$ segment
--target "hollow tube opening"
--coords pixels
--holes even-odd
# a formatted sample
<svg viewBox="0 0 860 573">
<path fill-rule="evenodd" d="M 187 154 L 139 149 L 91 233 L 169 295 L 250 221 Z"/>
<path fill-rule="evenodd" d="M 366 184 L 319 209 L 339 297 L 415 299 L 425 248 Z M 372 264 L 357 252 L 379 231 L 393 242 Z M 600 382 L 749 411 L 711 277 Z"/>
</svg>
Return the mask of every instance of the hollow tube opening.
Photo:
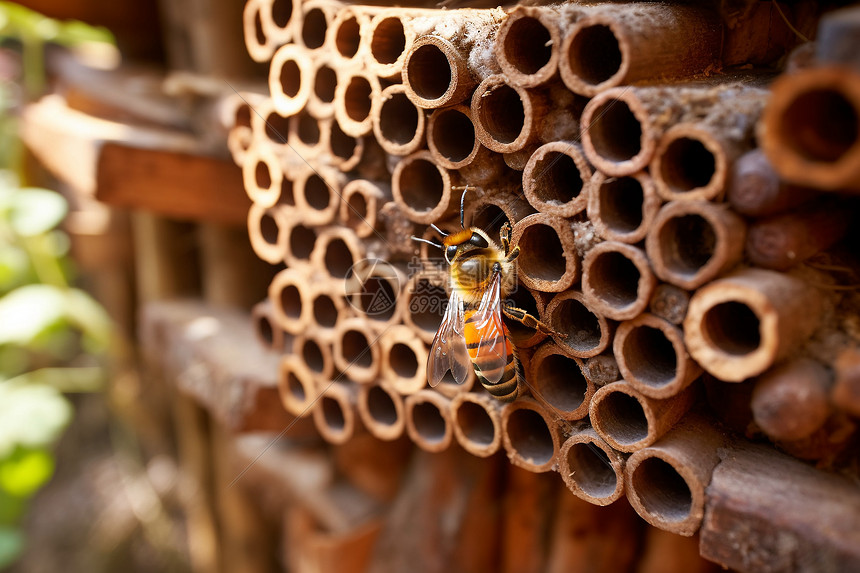
<svg viewBox="0 0 860 573">
<path fill-rule="evenodd" d="M 268 213 L 264 213 L 260 219 L 260 234 L 265 242 L 271 245 L 277 245 L 280 234 L 280 230 L 276 219 Z"/>
<path fill-rule="evenodd" d="M 689 485 L 673 466 L 659 458 L 651 457 L 642 460 L 634 471 L 632 478 L 632 484 L 644 509 L 649 513 L 671 522 L 679 522 L 688 518 L 692 509 L 692 495 Z"/>
<path fill-rule="evenodd" d="M 290 251 L 295 258 L 300 259 L 308 259 L 312 253 L 316 240 L 316 232 L 311 228 L 300 225 L 296 225 L 291 229 L 288 240 Z"/>
<path fill-rule="evenodd" d="M 529 226 L 523 230 L 518 243 L 523 256 L 518 259 L 519 269 L 529 277 L 550 281 L 559 281 L 566 271 L 566 260 L 564 256 L 564 250 L 560 239 L 555 229 L 551 226 L 539 223 Z"/>
<path fill-rule="evenodd" d="M 637 379 L 650 386 L 661 387 L 673 381 L 677 377 L 678 361 L 677 354 L 673 345 L 662 330 L 644 325 L 633 328 L 627 336 L 622 350 L 625 362 L 632 375 Z"/>
<path fill-rule="evenodd" d="M 416 431 L 422 438 L 429 442 L 437 443 L 443 441 L 445 437 L 447 429 L 447 423 L 439 409 L 435 404 L 428 402 L 421 402 L 414 405 L 412 411 L 413 424 Z"/>
<path fill-rule="evenodd" d="M 316 49 L 322 47 L 325 41 L 328 27 L 328 21 L 323 10 L 319 8 L 313 8 L 304 13 L 302 28 L 302 39 L 305 46 L 310 49 Z"/>
<path fill-rule="evenodd" d="M 551 461 L 554 451 L 554 446 L 551 433 L 546 421 L 537 411 L 522 408 L 511 412 L 507 426 L 511 446 L 523 460 L 527 460 L 536 465 L 541 465 Z"/>
<path fill-rule="evenodd" d="M 530 315 L 535 317 L 539 316 L 538 306 L 534 296 L 528 289 L 518 284 L 508 295 L 506 302 L 517 308 L 527 311 Z M 535 329 L 528 327 L 518 321 L 510 320 L 505 322 L 511 337 L 514 342 L 522 341 L 532 337 L 535 333 Z"/>
<path fill-rule="evenodd" d="M 474 126 L 470 118 L 460 110 L 452 109 L 446 109 L 435 112 L 432 132 L 430 136 L 438 153 L 453 163 L 457 163 L 466 160 L 475 148 L 476 140 Z"/>
<path fill-rule="evenodd" d="M 286 384 L 289 394 L 295 398 L 299 402 L 304 402 L 307 398 L 304 386 L 296 375 L 291 371 L 286 374 Z"/>
<path fill-rule="evenodd" d="M 340 432 L 346 428 L 345 414 L 342 407 L 341 403 L 337 400 L 328 396 L 323 396 L 321 402 L 321 407 L 326 425 L 333 430 Z"/>
<path fill-rule="evenodd" d="M 367 406 L 369 414 L 374 421 L 387 426 L 392 426 L 397 422 L 398 418 L 397 409 L 395 404 L 389 393 L 379 386 L 374 386 L 369 389 L 367 395 Z"/>
<path fill-rule="evenodd" d="M 586 352 L 592 350 L 600 344 L 602 333 L 598 317 L 580 301 L 575 299 L 566 299 L 560 303 L 555 312 L 555 329 L 568 335 L 562 342 L 568 347 L 578 352 Z"/>
<path fill-rule="evenodd" d="M 532 172 L 535 176 L 534 192 L 542 202 L 554 205 L 562 205 L 570 202 L 577 198 L 583 189 L 583 183 L 580 172 L 572 157 L 564 153 L 552 151 L 542 155 L 536 163 Z"/>
<path fill-rule="evenodd" d="M 622 64 L 622 56 L 618 40 L 610 27 L 602 24 L 596 24 L 581 28 L 570 41 L 567 57 L 572 72 L 585 83 L 593 86 L 600 84 L 608 80 L 618 73 Z"/>
<path fill-rule="evenodd" d="M 635 263 L 623 254 L 616 251 L 605 251 L 595 256 L 590 265 L 589 272 L 589 283 L 597 297 L 616 308 L 623 308 L 635 303 L 638 297 L 638 290 L 641 274 Z"/>
<path fill-rule="evenodd" d="M 359 331 L 353 330 L 349 330 L 342 336 L 342 351 L 343 357 L 349 364 L 353 364 L 363 368 L 367 368 L 371 367 L 373 363 L 373 359 L 368 340 L 365 334 Z"/>
<path fill-rule="evenodd" d="M 336 324 L 339 315 L 337 306 L 331 296 L 324 294 L 320 294 L 315 297 L 312 304 L 313 316 L 316 323 L 325 328 L 333 328 Z"/>
<path fill-rule="evenodd" d="M 451 64 L 446 56 L 436 45 L 426 44 L 418 47 L 409 58 L 408 64 L 404 72 L 409 85 L 416 95 L 422 99 L 430 101 L 439 99 L 449 90 L 452 80 Z"/>
<path fill-rule="evenodd" d="M 569 449 L 567 455 L 567 465 L 572 478 L 582 491 L 595 498 L 604 498 L 613 494 L 618 487 L 618 477 L 611 465 L 609 458 L 604 450 L 598 446 L 590 443 L 575 443 Z"/>
<path fill-rule="evenodd" d="M 287 284 L 281 289 L 279 294 L 280 306 L 286 316 L 292 319 L 297 319 L 301 316 L 302 310 L 302 301 L 299 289 L 294 285 Z"/>
<path fill-rule="evenodd" d="M 259 8 L 254 12 L 254 27 L 255 37 L 257 45 L 262 46 L 266 46 L 267 38 L 263 29 L 262 21 L 262 17 Z"/>
<path fill-rule="evenodd" d="M 617 443 L 626 446 L 634 444 L 648 437 L 648 421 L 641 403 L 634 397 L 623 392 L 616 391 L 605 395 L 597 405 L 596 415 L 600 418 L 600 426 L 605 434 L 609 435 Z"/>
<path fill-rule="evenodd" d="M 331 124 L 330 142 L 330 146 L 333 154 L 338 157 L 344 160 L 350 159 L 355 154 L 358 143 L 356 138 L 345 133 L 336 121 Z"/>
<path fill-rule="evenodd" d="M 594 110 L 592 122 L 588 129 L 593 147 L 598 155 L 611 161 L 622 162 L 631 159 L 641 151 L 642 127 L 627 103 L 619 99 L 613 99 L 605 102 Z"/>
<path fill-rule="evenodd" d="M 316 98 L 324 103 L 330 103 L 334 101 L 337 82 L 336 72 L 330 67 L 326 65 L 321 65 L 316 71 L 313 89 Z"/>
<path fill-rule="evenodd" d="M 280 145 L 286 143 L 289 129 L 289 118 L 282 116 L 276 112 L 272 112 L 267 115 L 265 119 L 265 133 L 268 139 L 273 142 Z"/>
<path fill-rule="evenodd" d="M 730 301 L 715 305 L 704 314 L 702 321 L 702 332 L 708 343 L 729 354 L 740 356 L 755 352 L 761 345 L 760 320 L 753 310 L 743 302 Z"/>
<path fill-rule="evenodd" d="M 372 88 L 368 79 L 362 76 L 352 76 L 349 81 L 344 93 L 344 103 L 347 116 L 354 121 L 358 122 L 362 122 L 370 115 L 372 100 Z"/>
<path fill-rule="evenodd" d="M 313 209 L 321 211 L 328 208 L 331 200 L 331 190 L 323 178 L 315 173 L 307 178 L 303 190 L 306 202 Z"/>
<path fill-rule="evenodd" d="M 548 30 L 538 19 L 530 17 L 522 17 L 514 22 L 508 30 L 504 45 L 504 51 L 507 61 L 519 72 L 525 75 L 535 74 L 549 62 L 552 54 L 551 36 Z"/>
<path fill-rule="evenodd" d="M 394 372 L 398 377 L 409 379 L 415 377 L 418 372 L 419 364 L 414 350 L 406 344 L 399 343 L 395 343 L 392 347 L 389 353 L 389 362 Z"/>
<path fill-rule="evenodd" d="M 340 24 L 335 35 L 335 47 L 340 55 L 346 58 L 350 58 L 354 57 L 358 50 L 360 42 L 360 25 L 356 17 L 350 17 L 343 20 Z"/>
<path fill-rule="evenodd" d="M 782 139 L 795 153 L 808 160 L 822 162 L 836 162 L 850 149 L 857 144 L 860 133 L 860 117 L 852 102 L 836 89 L 823 88 L 809 91 L 798 96 L 786 109 L 780 122 Z"/>
<path fill-rule="evenodd" d="M 500 84 L 483 93 L 478 111 L 480 115 L 480 121 L 486 132 L 496 141 L 503 144 L 509 144 L 515 141 L 520 135 L 525 126 L 525 108 L 519 93 L 513 88 L 505 84 Z"/>
<path fill-rule="evenodd" d="M 396 310 L 396 301 L 399 294 L 390 280 L 387 280 L 385 276 L 372 275 L 363 281 L 360 296 L 356 297 L 360 310 L 369 318 L 381 321 L 388 321 L 393 317 Z"/>
<path fill-rule="evenodd" d="M 302 73 L 297 62 L 293 60 L 286 60 L 281 64 L 281 68 L 279 78 L 282 92 L 289 98 L 293 98 L 297 96 L 300 90 L 301 86 Z"/>
<path fill-rule="evenodd" d="M 492 444 L 495 438 L 496 430 L 492 420 L 486 409 L 474 402 L 468 401 L 463 401 L 457 409 L 457 423 L 464 435 L 471 442 L 483 446 L 488 446 Z"/>
<path fill-rule="evenodd" d="M 325 252 L 324 263 L 326 269 L 330 276 L 340 279 L 347 278 L 354 264 L 353 255 L 345 241 L 339 238 L 334 238 L 328 244 Z"/>
<path fill-rule="evenodd" d="M 272 347 L 274 343 L 274 328 L 268 317 L 260 314 L 256 319 L 256 329 L 262 339 L 268 347 Z"/>
<path fill-rule="evenodd" d="M 377 63 L 387 65 L 394 64 L 406 49 L 406 39 L 403 24 L 400 18 L 391 16 L 378 21 L 372 33 L 370 45 L 371 54 L 373 58 Z"/>
<path fill-rule="evenodd" d="M 271 14 L 273 22 L 280 28 L 286 28 L 291 19 L 293 10 L 293 4 L 292 0 L 274 0 L 271 6 Z"/>
<path fill-rule="evenodd" d="M 303 361 L 313 372 L 320 373 L 324 371 L 325 362 L 321 347 L 314 339 L 304 339 L 301 350 L 301 354 Z"/>
<path fill-rule="evenodd" d="M 707 186 L 711 181 L 716 171 L 716 159 L 713 153 L 699 140 L 687 137 L 682 137 L 674 140 L 668 145 L 660 160 L 660 170 L 662 179 L 673 192 L 685 192 Z"/>
<path fill-rule="evenodd" d="M 710 222 L 702 216 L 695 214 L 691 214 L 673 218 L 664 223 L 658 237 L 661 253 L 664 263 L 670 271 L 681 276 L 692 277 L 704 267 L 711 259 L 716 251 L 717 241 L 716 233 Z"/>
<path fill-rule="evenodd" d="M 278 198 L 278 204 L 283 205 L 295 206 L 295 201 L 294 184 L 293 180 L 285 176 L 282 178 L 281 187 L 281 191 Z"/>
<path fill-rule="evenodd" d="M 578 365 L 572 358 L 559 354 L 549 354 L 541 361 L 536 370 L 536 383 L 541 396 L 548 403 L 555 408 L 564 412 L 571 412 L 583 405 L 588 388 L 588 384 Z"/>
<path fill-rule="evenodd" d="M 635 231 L 642 225 L 643 219 L 644 193 L 641 183 L 635 177 L 623 177 L 607 178 L 596 191 L 599 197 L 600 209 L 600 217 L 604 224 L 611 230 L 618 233 L 629 233 Z"/>
<path fill-rule="evenodd" d="M 388 100 L 383 102 L 380 111 L 379 122 L 380 130 L 384 139 L 399 145 L 404 145 L 410 142 L 415 138 L 418 128 L 420 111 L 408 98 L 403 92 L 390 93 Z"/>
<path fill-rule="evenodd" d="M 404 166 L 400 173 L 400 179 L 399 186 L 402 199 L 411 209 L 418 213 L 431 211 L 438 206 L 442 199 L 444 190 L 444 181 L 438 167 L 431 161 L 424 159 L 415 159 Z"/>
<path fill-rule="evenodd" d="M 315 118 L 306 113 L 301 113 L 298 118 L 298 123 L 297 134 L 301 142 L 308 147 L 316 146 L 320 141 L 321 133 L 319 123 Z"/>
<path fill-rule="evenodd" d="M 272 185 L 272 179 L 269 170 L 268 164 L 264 161 L 261 160 L 257 162 L 255 169 L 255 182 L 259 189 L 269 189 Z"/>
<path fill-rule="evenodd" d="M 510 221 L 504 211 L 499 206 L 492 204 L 484 204 L 475 209 L 472 215 L 470 224 L 483 230 L 492 238 L 499 237 L 502 227 L 506 222 L 512 225 L 514 222 Z"/>
</svg>

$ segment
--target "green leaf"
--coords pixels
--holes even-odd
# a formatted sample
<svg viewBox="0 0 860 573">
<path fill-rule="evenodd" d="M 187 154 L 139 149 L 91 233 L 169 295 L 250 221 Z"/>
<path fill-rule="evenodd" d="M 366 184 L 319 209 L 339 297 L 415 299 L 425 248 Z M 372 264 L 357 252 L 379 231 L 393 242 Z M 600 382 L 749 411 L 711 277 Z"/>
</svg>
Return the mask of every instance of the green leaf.
<svg viewBox="0 0 860 573">
<path fill-rule="evenodd" d="M 31 268 L 28 257 L 22 249 L 12 245 L 0 245 L 0 293 L 4 293 L 19 285 L 24 283 L 32 277 Z"/>
<path fill-rule="evenodd" d="M 100 353 L 108 349 L 112 339 L 113 329 L 113 322 L 103 307 L 86 292 L 79 289 L 69 289 L 67 293 L 67 315 L 70 322 L 81 330 L 84 336 L 85 347 L 89 352 Z"/>
<path fill-rule="evenodd" d="M 66 315 L 66 298 L 64 290 L 50 285 L 33 284 L 21 287 L 16 289 L 0 299 L 0 344 L 13 343 L 26 346 L 32 343 L 38 336 L 56 326 L 64 320 Z"/>
<path fill-rule="evenodd" d="M 0 487 L 14 496 L 23 497 L 30 497 L 52 477 L 54 470 L 54 460 L 50 453 L 42 449 L 34 449 L 18 448 L 12 455 L 0 461 Z"/>
<path fill-rule="evenodd" d="M 10 222 L 15 232 L 22 236 L 35 236 L 46 232 L 57 226 L 66 215 L 68 208 L 66 200 L 56 192 L 44 189 L 34 188 L 23 188 L 14 194 L 11 206 Z"/>
<path fill-rule="evenodd" d="M 8 380 L 8 384 L 33 385 L 46 385 L 64 393 L 95 392 L 103 389 L 106 381 L 106 374 L 104 368 L 96 366 L 78 367 L 42 368 L 20 375 Z"/>
<path fill-rule="evenodd" d="M 5 382 L 0 385 L 0 459 L 10 454 L 19 446 L 34 448 L 44 448 L 54 443 L 70 420 L 72 415 L 72 408 L 68 401 L 55 389 L 47 386 L 30 386 Z"/>
<path fill-rule="evenodd" d="M 16 529 L 5 527 L 0 529 L 0 569 L 7 567 L 13 563 L 18 557 L 22 551 L 24 546 L 24 538 L 22 533 Z"/>
</svg>

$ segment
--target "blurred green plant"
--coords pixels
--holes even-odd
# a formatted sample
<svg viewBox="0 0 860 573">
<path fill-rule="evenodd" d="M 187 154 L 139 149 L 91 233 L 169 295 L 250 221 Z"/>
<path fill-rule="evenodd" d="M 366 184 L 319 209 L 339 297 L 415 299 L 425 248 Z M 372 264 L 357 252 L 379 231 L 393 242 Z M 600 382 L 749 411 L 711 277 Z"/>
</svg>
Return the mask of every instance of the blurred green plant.
<svg viewBox="0 0 860 573">
<path fill-rule="evenodd" d="M 59 227 L 68 210 L 67 201 L 55 191 L 21 186 L 21 144 L 18 138 L 15 112 L 22 102 L 41 94 L 45 84 L 44 50 L 46 42 L 72 47 L 86 43 L 112 41 L 109 31 L 74 21 L 59 22 L 10 2 L 0 2 L 0 44 L 19 50 L 20 56 L 6 50 L 0 56 L 0 570 L 16 560 L 25 542 L 20 525 L 31 497 L 53 476 L 55 463 L 52 449 L 73 416 L 73 407 L 63 393 L 96 391 L 104 385 L 103 361 L 111 339 L 111 321 L 100 305 L 84 291 L 74 287 L 69 255 L 70 239 Z"/>
</svg>

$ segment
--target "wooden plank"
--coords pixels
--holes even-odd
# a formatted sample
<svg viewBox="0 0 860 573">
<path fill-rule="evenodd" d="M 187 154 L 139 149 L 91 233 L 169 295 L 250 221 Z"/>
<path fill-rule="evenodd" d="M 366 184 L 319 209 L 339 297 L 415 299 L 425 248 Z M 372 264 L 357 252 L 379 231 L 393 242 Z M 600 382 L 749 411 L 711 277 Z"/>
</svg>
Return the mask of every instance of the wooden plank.
<svg viewBox="0 0 860 573">
<path fill-rule="evenodd" d="M 138 148 L 118 143 L 104 143 L 97 161 L 96 198 L 110 205 L 148 211 L 171 217 L 238 225 L 245 225 L 251 203 L 244 191 L 241 172 L 232 162 L 215 158 L 180 152 Z"/>
<path fill-rule="evenodd" d="M 706 513 L 700 533 L 700 553 L 705 558 L 741 572 L 779 573 L 860 571 L 860 487 L 845 478 L 820 471 L 804 463 L 761 446 L 744 446 L 724 451 L 707 491 Z"/>
</svg>

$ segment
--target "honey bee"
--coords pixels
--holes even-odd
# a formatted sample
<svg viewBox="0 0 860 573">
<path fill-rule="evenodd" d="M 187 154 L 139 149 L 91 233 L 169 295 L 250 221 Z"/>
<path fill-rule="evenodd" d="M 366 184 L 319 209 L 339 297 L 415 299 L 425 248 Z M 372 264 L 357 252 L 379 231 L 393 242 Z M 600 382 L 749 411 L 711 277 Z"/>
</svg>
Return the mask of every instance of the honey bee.
<svg viewBox="0 0 860 573">
<path fill-rule="evenodd" d="M 524 390 L 525 382 L 516 350 L 510 339 L 508 328 L 503 321 L 503 316 L 550 335 L 557 333 L 526 311 L 508 304 L 504 298 L 516 285 L 514 261 L 520 254 L 519 247 L 510 248 L 511 228 L 508 222 L 502 226 L 499 245 L 480 228 L 465 228 L 463 218 L 464 193 L 461 199 L 460 214 L 461 230 L 450 235 L 432 224 L 432 228 L 442 236 L 442 244 L 416 237 L 412 238 L 442 249 L 449 268 L 449 300 L 439 328 L 432 342 L 427 366 L 428 380 L 431 386 L 437 386 L 449 369 L 457 384 L 462 384 L 468 376 L 468 367 L 472 367 L 484 388 L 500 401 L 513 402 Z"/>
</svg>

